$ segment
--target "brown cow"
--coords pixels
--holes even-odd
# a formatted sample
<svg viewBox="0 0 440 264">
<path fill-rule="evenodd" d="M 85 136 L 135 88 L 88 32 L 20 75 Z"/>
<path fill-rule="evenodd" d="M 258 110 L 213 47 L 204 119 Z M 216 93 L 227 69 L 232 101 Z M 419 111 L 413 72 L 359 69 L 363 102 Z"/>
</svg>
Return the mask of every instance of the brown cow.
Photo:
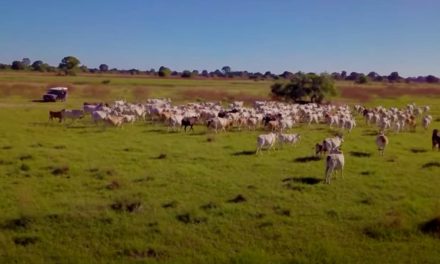
<svg viewBox="0 0 440 264">
<path fill-rule="evenodd" d="M 58 118 L 60 123 L 62 122 L 63 118 L 63 116 L 62 111 L 49 111 L 49 120 L 57 119 Z"/>
</svg>

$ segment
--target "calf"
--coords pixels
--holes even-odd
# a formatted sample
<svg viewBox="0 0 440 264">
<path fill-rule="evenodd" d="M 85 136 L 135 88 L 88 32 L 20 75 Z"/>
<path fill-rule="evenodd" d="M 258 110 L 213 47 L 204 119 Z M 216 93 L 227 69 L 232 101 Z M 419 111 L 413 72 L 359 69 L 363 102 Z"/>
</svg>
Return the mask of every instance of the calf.
<svg viewBox="0 0 440 264">
<path fill-rule="evenodd" d="M 341 174 L 341 178 L 343 178 L 343 171 L 345 163 L 345 159 L 343 153 L 340 149 L 336 148 L 332 149 L 331 149 L 326 159 L 325 180 L 325 184 L 330 184 L 331 178 L 334 171 L 340 170 Z"/>
<path fill-rule="evenodd" d="M 276 140 L 276 134 L 271 132 L 272 133 L 261 135 L 259 135 L 257 139 L 257 147 L 256 154 L 260 153 L 262 149 L 266 147 L 270 150 L 275 144 Z"/>
<path fill-rule="evenodd" d="M 58 119 L 59 119 L 60 124 L 61 123 L 63 119 L 62 111 L 49 111 L 49 120 Z"/>
</svg>

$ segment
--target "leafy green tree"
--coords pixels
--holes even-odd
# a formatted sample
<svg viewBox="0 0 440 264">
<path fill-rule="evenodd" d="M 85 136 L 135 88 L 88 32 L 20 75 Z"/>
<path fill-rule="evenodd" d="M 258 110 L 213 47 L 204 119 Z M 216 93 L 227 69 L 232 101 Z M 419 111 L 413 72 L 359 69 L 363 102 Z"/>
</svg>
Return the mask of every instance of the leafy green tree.
<svg viewBox="0 0 440 264">
<path fill-rule="evenodd" d="M 38 60 L 36 61 L 34 61 L 31 66 L 32 70 L 42 72 L 48 71 L 48 70 L 50 66 L 46 63 L 42 62 L 44 61 Z"/>
<path fill-rule="evenodd" d="M 161 77 L 167 77 L 171 75 L 171 70 L 169 68 L 162 66 L 159 68 L 158 75 Z"/>
<path fill-rule="evenodd" d="M 286 100 L 291 100 L 295 102 L 304 101 L 316 102 L 318 103 L 322 102 L 325 97 L 331 95 L 336 95 L 336 91 L 333 79 L 327 74 L 323 74 L 319 75 L 312 73 L 305 74 L 303 73 L 296 73 L 294 77 L 292 77 L 290 81 L 286 83 L 276 83 L 271 86 L 271 90 L 272 94 L 279 98 L 283 98 Z"/>
<path fill-rule="evenodd" d="M 78 66 L 80 63 L 79 59 L 73 56 L 68 56 L 63 58 L 58 68 L 64 71 L 66 75 L 75 75 L 75 70 L 77 70 Z"/>
</svg>

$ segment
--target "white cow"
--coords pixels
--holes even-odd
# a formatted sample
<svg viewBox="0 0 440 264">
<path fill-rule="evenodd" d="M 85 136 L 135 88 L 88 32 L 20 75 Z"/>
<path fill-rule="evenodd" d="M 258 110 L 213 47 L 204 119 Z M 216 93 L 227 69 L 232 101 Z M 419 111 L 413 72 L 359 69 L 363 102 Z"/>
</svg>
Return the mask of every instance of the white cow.
<svg viewBox="0 0 440 264">
<path fill-rule="evenodd" d="M 338 135 L 332 138 L 327 138 L 323 141 L 322 146 L 323 144 L 323 150 L 325 151 L 329 151 L 336 148 L 339 148 L 344 141 L 342 137 L 343 136 Z"/>
<path fill-rule="evenodd" d="M 345 163 L 345 158 L 343 152 L 337 148 L 335 148 L 330 150 L 330 152 L 327 156 L 326 161 L 325 178 L 325 182 L 326 184 L 330 184 L 331 178 L 334 171 L 340 170 L 341 174 L 341 178 L 343 178 L 343 171 Z"/>
<path fill-rule="evenodd" d="M 430 115 L 426 115 L 422 120 L 422 124 L 425 129 L 427 129 L 430 124 L 431 124 L 432 120 L 432 116 Z"/>
<path fill-rule="evenodd" d="M 214 129 L 216 133 L 217 133 L 219 129 L 222 131 L 226 131 L 226 128 L 229 126 L 230 122 L 231 121 L 226 118 L 217 117 L 210 119 L 207 122 L 207 127 L 211 129 Z"/>
<path fill-rule="evenodd" d="M 292 144 L 292 145 L 296 143 L 300 140 L 300 135 L 298 134 L 284 134 L 280 133 L 279 135 L 278 133 L 278 140 L 280 144 Z"/>
<path fill-rule="evenodd" d="M 275 135 L 277 134 L 270 132 L 272 133 L 267 134 L 259 135 L 257 139 L 257 147 L 256 154 L 260 153 L 263 148 L 268 148 L 269 150 L 275 145 L 277 136 Z"/>
</svg>

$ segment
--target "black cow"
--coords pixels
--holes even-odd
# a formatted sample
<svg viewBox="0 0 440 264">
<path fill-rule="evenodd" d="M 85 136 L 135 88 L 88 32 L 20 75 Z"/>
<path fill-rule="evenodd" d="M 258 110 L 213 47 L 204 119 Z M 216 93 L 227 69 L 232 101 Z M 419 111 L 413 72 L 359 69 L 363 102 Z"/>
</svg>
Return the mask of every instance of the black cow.
<svg viewBox="0 0 440 264">
<path fill-rule="evenodd" d="M 184 128 L 185 133 L 188 126 L 190 127 L 190 131 L 194 131 L 193 128 L 193 127 L 197 121 L 197 117 L 184 117 L 181 122 L 181 126 L 185 127 Z"/>
<path fill-rule="evenodd" d="M 438 134 L 438 129 L 434 129 L 432 135 L 432 147 L 433 149 L 438 148 L 439 152 L 440 150 L 440 136 Z"/>
<path fill-rule="evenodd" d="M 263 121 L 264 126 L 267 126 L 270 121 L 280 121 L 282 119 L 282 115 L 279 113 L 277 114 L 267 114 L 263 117 L 262 121 Z"/>
</svg>

